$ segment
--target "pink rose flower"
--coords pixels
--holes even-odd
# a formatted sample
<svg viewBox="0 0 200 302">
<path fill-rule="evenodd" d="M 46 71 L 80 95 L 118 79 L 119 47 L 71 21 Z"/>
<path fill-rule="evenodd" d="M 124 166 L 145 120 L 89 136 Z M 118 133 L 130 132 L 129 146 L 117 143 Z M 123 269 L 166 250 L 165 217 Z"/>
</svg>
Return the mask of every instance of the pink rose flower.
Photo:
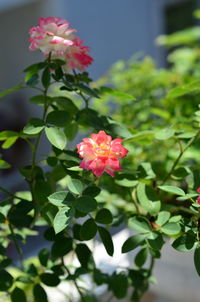
<svg viewBox="0 0 200 302">
<path fill-rule="evenodd" d="M 63 19 L 51 17 L 45 18 L 39 18 L 39 25 L 30 29 L 29 34 L 30 32 L 30 38 L 29 40 L 31 43 L 29 47 L 30 50 L 40 49 L 47 57 L 51 52 L 53 56 L 56 54 L 60 55 L 64 53 L 69 46 L 73 44 L 72 39 L 75 37 L 71 34 L 77 30 L 69 28 L 69 23 Z"/>
<path fill-rule="evenodd" d="M 73 35 L 76 30 L 68 28 L 70 23 L 60 18 L 49 17 L 45 18 L 39 18 L 39 25 L 30 29 L 30 38 L 29 40 L 31 43 L 29 47 L 30 50 L 35 50 L 40 49 L 47 57 L 51 52 L 51 59 L 60 59 L 66 62 L 62 67 L 65 72 L 69 72 L 73 69 L 77 69 L 82 72 L 85 68 L 93 62 L 93 58 L 88 54 L 89 50 L 89 47 L 83 45 L 83 41 Z"/>
<path fill-rule="evenodd" d="M 90 138 L 84 138 L 82 142 L 77 145 L 79 155 L 83 159 L 80 165 L 81 168 L 89 170 L 92 170 L 95 176 L 99 177 L 105 172 L 114 177 L 115 171 L 121 171 L 122 169 L 120 165 L 119 159 L 123 158 L 128 154 L 128 150 L 121 145 L 123 140 L 119 138 L 112 140 L 112 137 L 108 135 L 103 131 L 100 131 L 96 134 L 92 134 Z"/>
<path fill-rule="evenodd" d="M 200 196 L 199 196 L 196 201 L 200 206 Z"/>
<path fill-rule="evenodd" d="M 200 196 L 196 199 L 196 204 L 197 202 L 200 206 Z M 197 193 L 200 193 L 200 187 L 198 188 L 197 189 Z"/>
</svg>

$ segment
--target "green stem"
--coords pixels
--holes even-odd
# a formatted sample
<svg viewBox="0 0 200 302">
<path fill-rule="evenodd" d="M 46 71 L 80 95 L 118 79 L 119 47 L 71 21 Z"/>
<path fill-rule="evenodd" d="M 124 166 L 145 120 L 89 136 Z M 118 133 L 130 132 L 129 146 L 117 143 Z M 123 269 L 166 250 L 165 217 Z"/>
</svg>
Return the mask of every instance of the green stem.
<svg viewBox="0 0 200 302">
<path fill-rule="evenodd" d="M 13 227 L 11 223 L 9 223 L 9 227 L 13 240 L 16 250 L 18 254 L 21 268 L 23 271 L 23 253 L 21 248 L 20 247 L 16 238 L 16 235 L 15 235 Z"/>
<path fill-rule="evenodd" d="M 34 226 L 34 224 L 37 218 L 39 213 L 37 205 L 34 194 L 34 185 L 35 181 L 34 176 L 34 171 L 36 164 L 36 162 L 37 152 L 41 137 L 42 133 L 42 130 L 38 135 L 36 139 L 35 143 L 32 150 L 33 150 L 32 155 L 32 160 L 31 175 L 31 179 L 29 182 L 30 189 L 32 197 L 33 202 L 35 206 L 34 205 L 35 210 L 34 211 L 34 215 L 33 220 L 31 226 Z M 42 119 L 44 123 L 45 121 L 48 108 L 48 105 L 45 103 Z M 43 91 L 45 97 L 47 94 L 47 92 L 48 88 Z"/>
<path fill-rule="evenodd" d="M 196 139 L 198 139 L 198 138 L 200 134 L 200 129 L 195 136 L 189 140 L 189 141 L 185 146 L 183 149 L 181 144 L 180 152 L 173 165 L 171 169 L 164 179 L 162 183 L 162 185 L 168 180 L 173 173 L 175 169 L 181 158 L 187 149 L 193 144 Z"/>
<path fill-rule="evenodd" d="M 73 282 L 80 296 L 81 300 L 81 301 L 86 302 L 86 301 L 83 294 L 80 289 L 76 280 L 74 279 L 72 279 Z M 66 265 L 65 265 L 63 257 L 61 259 L 62 264 L 69 276 L 73 276 L 72 275 L 70 271 Z"/>
<path fill-rule="evenodd" d="M 89 107 L 89 98 L 86 98 L 81 91 L 80 91 L 76 93 L 80 96 L 82 96 L 80 97 L 84 100 L 85 104 L 85 108 L 88 109 Z M 76 71 L 73 69 L 74 76 L 76 77 L 77 75 Z"/>
<path fill-rule="evenodd" d="M 155 262 L 155 258 L 153 257 L 151 257 L 151 259 L 149 269 L 148 277 L 150 277 L 152 273 L 154 266 Z"/>
<path fill-rule="evenodd" d="M 17 196 L 6 189 L 0 186 L 0 191 L 1 191 L 5 193 L 11 197 L 14 198 L 18 199 L 22 201 L 27 201 L 27 200 Z"/>
<path fill-rule="evenodd" d="M 184 212 L 191 215 L 196 215 L 196 213 L 190 209 L 186 208 L 182 206 L 176 206 L 178 207 L 174 206 L 170 209 L 168 210 L 172 213 L 179 212 Z"/>
</svg>

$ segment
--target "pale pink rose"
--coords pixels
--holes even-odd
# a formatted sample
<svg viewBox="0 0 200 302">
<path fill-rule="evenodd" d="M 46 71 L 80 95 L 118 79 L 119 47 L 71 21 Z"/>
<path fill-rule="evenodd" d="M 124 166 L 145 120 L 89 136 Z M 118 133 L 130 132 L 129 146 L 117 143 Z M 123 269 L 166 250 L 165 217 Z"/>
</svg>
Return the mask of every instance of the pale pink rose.
<svg viewBox="0 0 200 302">
<path fill-rule="evenodd" d="M 83 45 L 83 41 L 81 40 L 77 37 L 76 37 L 72 40 L 73 44 L 65 50 L 65 52 L 58 54 L 54 54 L 52 55 L 52 59 L 60 59 L 66 62 L 62 67 L 65 72 L 67 73 L 71 71 L 73 69 L 77 69 L 82 72 L 89 65 L 93 62 L 93 58 L 89 55 L 86 53 L 89 51 L 89 47 Z"/>
<path fill-rule="evenodd" d="M 69 23 L 63 19 L 51 17 L 41 18 L 40 17 L 38 26 L 31 28 L 29 32 L 30 36 L 29 40 L 31 43 L 28 49 L 33 50 L 40 49 L 45 55 L 49 55 L 49 53 L 61 55 L 65 52 L 67 48 L 73 44 L 72 39 L 75 37 L 71 34 L 77 30 L 69 28 Z"/>
<path fill-rule="evenodd" d="M 77 30 L 73 29 L 69 29 L 69 24 L 70 23 L 60 18 L 49 17 L 45 18 L 39 18 L 39 25 L 30 29 L 30 38 L 29 40 L 31 43 L 29 47 L 30 50 L 34 50 L 39 49 L 47 56 L 51 53 L 51 59 L 60 59 L 66 62 L 62 67 L 65 72 L 69 72 L 73 69 L 77 69 L 80 71 L 82 71 L 89 65 L 93 62 L 93 58 L 88 54 L 89 50 L 89 47 L 83 45 L 83 41 L 71 34 Z"/>
<path fill-rule="evenodd" d="M 92 134 L 90 138 L 84 138 L 82 142 L 77 145 L 79 155 L 83 159 L 80 165 L 81 168 L 89 170 L 92 170 L 95 176 L 99 177 L 105 172 L 114 177 L 115 171 L 121 171 L 122 169 L 120 165 L 119 159 L 123 158 L 128 154 L 128 150 L 121 145 L 123 140 L 119 138 L 112 140 L 112 137 L 108 135 L 103 131 L 100 131 L 96 134 Z"/>
<path fill-rule="evenodd" d="M 83 41 L 81 40 L 77 37 L 76 37 L 71 41 L 73 41 L 73 45 L 71 47 L 67 48 L 65 53 L 66 59 L 66 65 L 64 65 L 64 69 L 67 71 L 69 71 L 72 69 L 77 69 L 80 71 L 82 71 L 93 62 L 93 58 L 89 55 L 86 53 L 90 51 L 89 47 L 83 45 Z"/>
</svg>

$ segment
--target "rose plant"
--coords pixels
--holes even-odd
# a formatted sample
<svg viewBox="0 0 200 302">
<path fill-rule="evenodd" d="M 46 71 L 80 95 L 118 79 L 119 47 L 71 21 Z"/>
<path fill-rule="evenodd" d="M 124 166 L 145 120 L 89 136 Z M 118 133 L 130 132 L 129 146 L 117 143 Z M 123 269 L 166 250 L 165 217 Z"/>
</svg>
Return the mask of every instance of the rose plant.
<svg viewBox="0 0 200 302">
<path fill-rule="evenodd" d="M 48 287 L 56 287 L 63 282 L 72 282 L 80 296 L 81 301 L 99 301 L 93 289 L 80 286 L 79 280 L 86 274 L 96 286 L 106 285 L 109 292 L 119 300 L 124 298 L 139 302 L 153 280 L 153 269 L 155 261 L 160 258 L 163 246 L 168 238 L 172 238 L 172 247 L 181 252 L 194 251 L 194 264 L 200 276 L 199 197 L 199 157 L 198 153 L 200 130 L 200 113 L 198 109 L 199 97 L 199 48 L 191 39 L 181 41 L 182 33 L 160 39 L 163 44 L 184 44 L 170 55 L 172 66 L 167 70 L 157 70 L 151 59 L 146 58 L 141 61 L 119 62 L 115 64 L 107 75 L 94 84 L 85 70 L 93 61 L 89 53 L 89 47 L 85 46 L 67 21 L 59 18 L 39 18 L 39 24 L 30 30 L 30 50 L 41 50 L 45 59 L 26 68 L 24 82 L 9 90 L 0 93 L 1 98 L 18 89 L 31 88 L 37 93 L 28 100 L 42 108 L 41 117 L 32 117 L 20 132 L 4 130 L 0 132 L 1 148 L 8 149 L 20 138 L 26 141 L 32 152 L 30 163 L 18 169 L 26 185 L 24 191 L 12 192 L 1 186 L 2 198 L 0 205 L 1 236 L 0 243 L 0 290 L 5 300 L 16 302 L 34 301 L 39 302 L 48 302 L 48 297 L 46 291 Z M 118 247 L 124 254 L 136 249 L 133 263 L 128 267 L 119 267 L 111 274 L 104 272 L 96 264 L 91 245 L 88 241 L 100 239 L 110 257 L 114 255 L 113 230 L 119 226 L 125 226 L 135 232 Z M 23 248 L 29 236 L 38 236 L 39 232 L 44 236 L 44 247 L 34 259 L 29 260 L 24 256 Z M 38 148 L 41 140 L 45 136 L 52 149 L 44 159 L 39 156 Z M 9 257 L 7 251 L 10 245 L 14 246 L 18 254 L 18 261 Z M 0 157 L 0 169 L 10 168 L 10 164 Z M 72 254 L 80 265 L 68 264 L 66 260 Z M 184 64 L 178 64 L 184 51 L 190 54 L 188 61 L 184 59 Z M 74 297 L 68 297 L 66 301 L 74 301 Z M 72 145 L 71 149 L 67 144 L 67 140 Z"/>
</svg>

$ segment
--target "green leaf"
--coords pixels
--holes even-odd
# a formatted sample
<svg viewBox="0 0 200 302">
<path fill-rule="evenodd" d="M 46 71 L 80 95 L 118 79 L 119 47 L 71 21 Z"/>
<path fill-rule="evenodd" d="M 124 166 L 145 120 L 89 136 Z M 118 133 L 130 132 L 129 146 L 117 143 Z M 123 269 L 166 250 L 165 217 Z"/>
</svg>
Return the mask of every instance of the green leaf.
<svg viewBox="0 0 200 302">
<path fill-rule="evenodd" d="M 195 198 L 199 195 L 196 193 L 192 194 L 186 194 L 183 196 L 177 197 L 176 200 L 183 201 L 188 200 L 192 200 L 190 199 Z"/>
<path fill-rule="evenodd" d="M 11 208 L 8 214 L 8 218 L 13 225 L 19 227 L 29 227 L 30 223 L 31 223 L 33 218 L 29 215 L 27 215 L 33 208 L 33 203 L 28 201 L 21 201 Z M 22 216 L 23 214 L 23 218 L 22 220 Z"/>
<path fill-rule="evenodd" d="M 111 211 L 105 208 L 101 209 L 100 209 L 97 213 L 95 218 L 96 222 L 103 224 L 111 224 L 113 220 L 113 217 L 111 212 L 109 212 Z"/>
<path fill-rule="evenodd" d="M 107 95 L 114 96 L 114 97 L 126 100 L 136 100 L 136 98 L 134 96 L 127 93 L 118 91 L 108 87 L 101 87 L 100 89 L 100 93 L 103 95 Z"/>
<path fill-rule="evenodd" d="M 14 131 L 4 130 L 6 131 L 1 131 L 0 134 L 0 141 L 6 140 L 6 139 L 14 137 L 19 136 L 19 133 Z"/>
<path fill-rule="evenodd" d="M 15 287 L 13 291 L 11 293 L 11 301 L 14 302 L 25 302 L 27 301 L 25 293 L 23 290 L 17 287 Z"/>
<path fill-rule="evenodd" d="M 142 267 L 143 266 L 147 259 L 147 248 L 146 247 L 142 249 L 138 252 L 138 253 L 135 258 L 135 263 L 138 267 Z"/>
<path fill-rule="evenodd" d="M 59 108 L 67 112 L 70 117 L 70 120 L 78 111 L 78 107 L 74 104 L 72 100 L 66 97 L 55 97 L 53 98 L 54 102 L 56 102 L 59 106 Z"/>
<path fill-rule="evenodd" d="M 172 216 L 169 220 L 169 222 L 181 222 L 179 221 L 183 218 L 182 217 L 181 215 L 174 215 L 176 216 Z"/>
<path fill-rule="evenodd" d="M 93 186 L 88 186 L 85 190 L 84 188 L 83 195 L 88 195 L 92 197 L 96 197 L 101 191 L 101 189 L 95 185 L 91 185 Z"/>
<path fill-rule="evenodd" d="M 39 76 L 38 73 L 30 72 L 26 74 L 24 80 L 27 86 L 31 86 L 29 87 L 35 86 L 37 85 L 39 80 Z"/>
<path fill-rule="evenodd" d="M 74 215 L 74 211 L 70 208 L 66 206 L 62 208 L 57 212 L 57 213 L 53 221 L 53 226 L 56 234 L 60 232 L 68 226 L 72 219 Z"/>
<path fill-rule="evenodd" d="M 65 148 L 67 141 L 66 137 L 63 131 L 57 127 L 45 127 L 45 132 L 48 139 L 52 145 L 61 150 L 63 150 Z"/>
<path fill-rule="evenodd" d="M 52 167 L 55 167 L 57 165 L 58 161 L 57 157 L 51 156 L 49 156 L 49 158 L 48 156 L 46 160 L 48 165 Z"/>
<path fill-rule="evenodd" d="M 127 142 L 144 141 L 150 142 L 149 141 L 149 140 L 153 141 L 154 135 L 154 131 L 148 130 L 144 130 L 146 131 L 141 131 L 135 134 L 134 134 L 130 137 L 125 139 L 124 141 Z"/>
<path fill-rule="evenodd" d="M 74 199 L 71 193 L 64 191 L 60 191 L 56 192 L 52 194 L 48 197 L 49 202 L 58 207 L 68 205 L 71 203 L 73 203 Z"/>
<path fill-rule="evenodd" d="M 94 219 L 91 218 L 84 222 L 85 223 L 81 226 L 80 231 L 80 236 L 82 240 L 90 240 L 95 237 L 95 236 L 97 232 L 97 226 L 94 220 Z"/>
<path fill-rule="evenodd" d="M 86 244 L 78 244 L 75 250 L 77 257 L 82 267 L 87 268 L 90 260 L 92 257 L 91 251 L 90 250 Z"/>
<path fill-rule="evenodd" d="M 115 297 L 119 299 L 126 297 L 128 288 L 128 277 L 122 272 L 117 274 L 115 271 L 111 277 L 111 280 L 110 285 L 111 289 L 113 292 Z"/>
<path fill-rule="evenodd" d="M 52 257 L 56 259 L 62 257 L 66 255 L 72 250 L 73 246 L 73 242 L 71 238 L 65 238 L 61 237 L 61 239 L 55 241 L 53 245 L 52 246 L 51 253 Z"/>
<path fill-rule="evenodd" d="M 74 86 L 80 90 L 80 92 L 82 92 L 88 95 L 89 96 L 97 98 L 99 98 L 99 96 L 96 91 L 96 90 L 89 87 L 85 85 L 80 83 L 76 83 Z"/>
<path fill-rule="evenodd" d="M 34 135 L 40 133 L 44 128 L 44 123 L 41 119 L 37 118 L 31 118 L 28 123 L 24 128 L 23 131 L 25 134 Z"/>
<path fill-rule="evenodd" d="M 195 136 L 197 134 L 194 132 L 185 132 L 181 133 L 175 136 L 179 137 L 177 138 L 185 139 L 189 139 Z"/>
<path fill-rule="evenodd" d="M 0 269 L 3 269 L 11 265 L 12 263 L 12 259 L 8 258 L 3 258 L 5 259 L 1 260 L 0 265 Z"/>
<path fill-rule="evenodd" d="M 158 216 L 155 222 L 157 225 L 161 226 L 165 224 L 169 219 L 171 214 L 169 214 L 171 213 L 166 211 L 163 211 L 159 212 Z"/>
<path fill-rule="evenodd" d="M 6 291 L 12 286 L 13 282 L 13 277 L 5 270 L 0 270 L 0 291 Z"/>
<path fill-rule="evenodd" d="M 31 277 L 35 277 L 39 275 L 38 274 L 37 267 L 32 263 L 30 263 L 27 268 L 27 275 L 28 273 Z"/>
<path fill-rule="evenodd" d="M 172 175 L 174 179 L 182 179 L 189 175 L 190 173 L 191 175 L 191 170 L 187 167 L 178 167 L 178 168 L 174 170 Z"/>
<path fill-rule="evenodd" d="M 151 248 L 155 250 L 161 250 L 162 247 L 164 243 L 163 237 L 160 233 L 154 232 L 155 233 L 151 233 L 151 234 L 148 238 L 148 242 Z M 152 236 L 152 240 L 151 238 Z"/>
<path fill-rule="evenodd" d="M 11 167 L 11 165 L 5 161 L 1 159 L 0 160 L 0 169 L 7 169 Z"/>
<path fill-rule="evenodd" d="M 117 180 L 119 179 L 115 179 L 116 184 L 120 185 L 118 186 L 127 187 L 134 187 L 138 184 L 138 180 L 132 180 L 124 178 L 125 179 Z"/>
<path fill-rule="evenodd" d="M 33 64 L 24 69 L 23 72 L 26 72 L 24 73 L 29 72 L 36 73 L 45 68 L 46 64 L 46 62 L 42 61 L 43 62 L 35 63 Z"/>
<path fill-rule="evenodd" d="M 113 133 L 117 136 L 123 137 L 123 138 L 127 139 L 131 137 L 132 137 L 132 133 L 129 131 L 125 125 L 114 122 L 112 122 L 111 124 L 110 122 L 109 128 L 112 133 Z"/>
<path fill-rule="evenodd" d="M 177 187 L 173 186 L 158 186 L 159 189 L 163 191 L 171 193 L 177 195 L 184 196 L 185 194 L 185 192 L 181 189 Z"/>
<path fill-rule="evenodd" d="M 15 86 L 9 89 L 2 91 L 0 91 L 0 98 L 2 98 L 10 94 L 23 88 L 25 88 L 22 83 L 20 83 Z"/>
<path fill-rule="evenodd" d="M 67 186 L 68 186 L 68 189 L 73 193 L 79 195 L 82 193 L 83 189 L 83 185 L 81 181 L 77 179 L 71 179 Z"/>
<path fill-rule="evenodd" d="M 35 178 L 34 193 L 34 197 L 37 201 L 38 204 L 42 206 L 48 202 L 48 197 L 51 193 L 51 188 L 50 184 L 46 181 L 37 177 L 39 178 Z"/>
<path fill-rule="evenodd" d="M 43 95 L 37 95 L 32 97 L 28 100 L 31 102 L 35 104 L 42 105 L 42 106 L 50 104 L 53 102 L 53 98 L 49 96 Z"/>
<path fill-rule="evenodd" d="M 128 174 L 122 173 L 124 174 L 120 174 L 115 177 L 115 183 L 116 183 L 121 186 L 126 187 L 135 187 L 138 183 L 138 181 L 135 176 L 136 175 Z"/>
<path fill-rule="evenodd" d="M 65 126 L 64 131 L 66 135 L 67 139 L 69 139 L 70 141 L 74 141 L 73 140 L 76 136 L 78 132 L 78 124 L 77 122 L 72 120 L 72 121 Z"/>
<path fill-rule="evenodd" d="M 175 240 L 172 245 L 172 247 L 180 252 L 187 252 L 193 250 L 196 246 L 196 235 L 194 233 L 190 232 L 189 232 L 185 234 L 184 234 L 180 237 Z"/>
<path fill-rule="evenodd" d="M 154 179 L 156 176 L 154 172 L 150 163 L 148 162 L 144 162 L 140 164 L 137 170 L 138 178 L 143 179 Z"/>
<path fill-rule="evenodd" d="M 200 246 L 199 246 L 195 249 L 194 256 L 194 262 L 196 270 L 199 276 L 200 276 Z"/>
<path fill-rule="evenodd" d="M 41 264 L 42 265 L 46 267 L 49 259 L 50 254 L 48 249 L 47 248 L 43 248 L 39 253 L 38 257 Z"/>
<path fill-rule="evenodd" d="M 44 273 L 40 275 L 40 278 L 42 282 L 43 283 L 48 286 L 52 286 L 53 287 L 57 286 L 60 282 L 60 280 L 56 274 L 50 273 Z"/>
<path fill-rule="evenodd" d="M 8 149 L 9 148 L 15 143 L 18 138 L 18 136 L 14 136 L 16 137 L 11 137 L 6 140 L 1 147 L 4 149 Z"/>
<path fill-rule="evenodd" d="M 114 251 L 114 247 L 111 235 L 110 234 L 105 228 L 98 226 L 98 231 L 101 238 L 103 244 L 108 254 L 108 255 L 113 256 Z"/>
<path fill-rule="evenodd" d="M 161 227 L 161 231 L 166 234 L 169 235 L 175 235 L 180 233 L 181 229 L 180 225 L 178 223 L 172 222 L 170 222 L 166 224 Z"/>
<path fill-rule="evenodd" d="M 144 242 L 145 239 L 147 238 L 148 234 L 136 234 L 138 235 L 134 235 L 130 237 L 123 243 L 122 248 L 122 253 L 126 253 L 134 249 Z"/>
<path fill-rule="evenodd" d="M 48 88 L 50 84 L 51 76 L 51 74 L 49 68 L 50 67 L 46 67 L 43 72 L 42 75 L 42 76 L 41 80 L 44 87 L 44 88 Z"/>
<path fill-rule="evenodd" d="M 6 140 L 5 141 L 1 147 L 4 149 L 8 149 L 9 148 L 15 143 L 19 136 L 19 133 L 14 131 L 9 131 L 5 130 L 5 131 L 0 132 L 0 141 Z"/>
<path fill-rule="evenodd" d="M 58 126 L 63 126 L 70 121 L 70 118 L 67 112 L 68 111 L 59 110 L 55 110 L 51 112 L 47 115 L 46 122 L 53 125 Z"/>
<path fill-rule="evenodd" d="M 42 211 L 42 215 L 44 219 L 49 223 L 47 224 L 53 225 L 54 219 L 57 213 L 57 207 L 53 205 L 50 203 L 49 203 L 45 205 Z"/>
<path fill-rule="evenodd" d="M 36 284 L 33 289 L 34 301 L 37 302 L 48 302 L 47 294 L 46 293 L 42 286 L 40 284 Z"/>
<path fill-rule="evenodd" d="M 167 98 L 175 98 L 188 94 L 192 92 L 199 92 L 200 88 L 200 80 L 196 80 L 188 84 L 178 86 L 169 91 Z"/>
<path fill-rule="evenodd" d="M 96 210 L 97 206 L 97 203 L 95 199 L 89 196 L 83 196 L 78 198 L 77 198 L 75 202 L 75 208 L 79 211 L 83 213 L 87 213 L 86 214 Z"/>
<path fill-rule="evenodd" d="M 158 213 L 160 209 L 161 203 L 153 189 L 151 187 L 147 186 L 143 183 L 139 183 L 138 187 L 137 188 L 137 195 L 140 203 L 143 208 L 152 215 L 154 215 Z"/>
<path fill-rule="evenodd" d="M 155 138 L 159 140 L 166 140 L 172 137 L 173 135 L 174 137 L 175 130 L 174 130 L 170 128 L 166 128 L 164 129 L 163 129 L 159 131 L 155 134 Z"/>
<path fill-rule="evenodd" d="M 16 281 L 20 282 L 24 284 L 33 284 L 33 280 L 29 277 L 31 276 L 24 275 L 22 275 L 18 277 L 17 276 Z"/>
<path fill-rule="evenodd" d="M 135 216 L 135 217 L 129 219 L 128 222 L 128 226 L 132 229 L 138 232 L 151 232 L 152 230 L 152 229 L 147 219 L 139 216 Z"/>
</svg>

